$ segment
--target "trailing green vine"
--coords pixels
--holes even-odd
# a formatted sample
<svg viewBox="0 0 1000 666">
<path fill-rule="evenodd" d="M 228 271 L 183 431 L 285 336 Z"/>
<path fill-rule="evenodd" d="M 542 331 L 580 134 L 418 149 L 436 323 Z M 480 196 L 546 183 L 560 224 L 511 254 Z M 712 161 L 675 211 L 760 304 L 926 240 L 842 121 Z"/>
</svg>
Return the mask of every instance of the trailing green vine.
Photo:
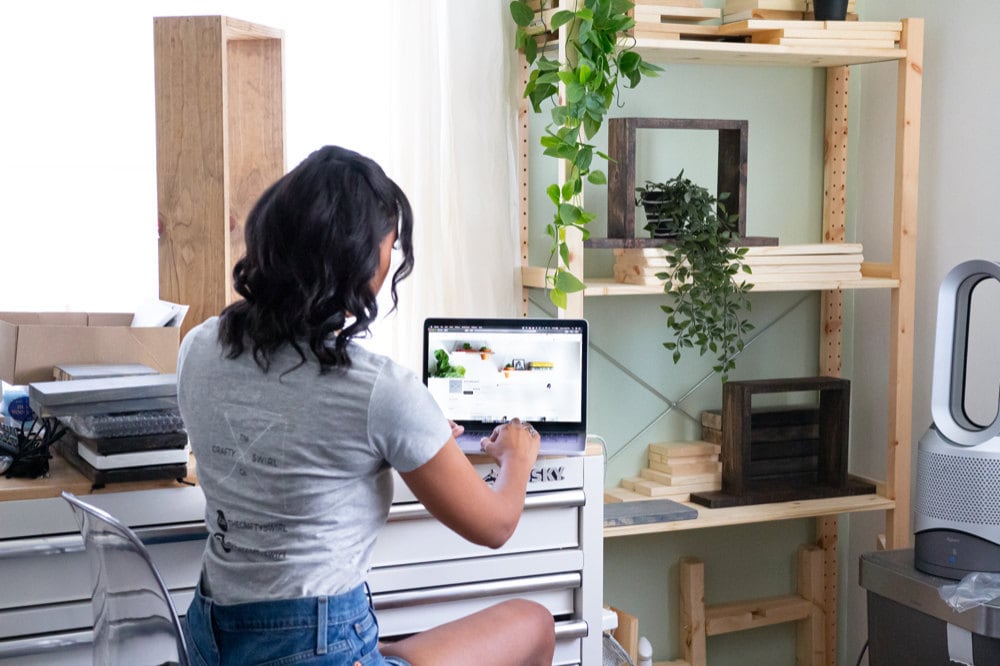
<svg viewBox="0 0 1000 666">
<path fill-rule="evenodd" d="M 607 184 L 606 172 L 593 166 L 595 156 L 608 160 L 609 156 L 588 142 L 595 136 L 616 99 L 621 85 L 633 89 L 644 76 L 654 76 L 662 69 L 643 60 L 632 48 L 626 32 L 636 24 L 628 12 L 634 4 L 627 0 L 584 0 L 576 4 L 576 10 L 563 9 L 553 12 L 545 25 L 544 0 L 538 15 L 541 19 L 541 29 L 547 32 L 568 25 L 567 57 L 564 63 L 540 54 L 535 36 L 539 25 L 535 10 L 522 0 L 514 0 L 510 5 L 510 13 L 517 26 L 515 46 L 523 51 L 530 68 L 529 78 L 523 93 L 538 114 L 544 101 L 551 101 L 550 122 L 540 140 L 545 155 L 567 161 L 568 167 L 564 184 L 551 184 L 545 191 L 555 208 L 552 222 L 545 229 L 552 242 L 548 267 L 555 261 L 554 272 L 546 272 L 551 303 L 562 309 L 567 308 L 567 295 L 585 289 L 585 283 L 569 271 L 570 256 L 566 230 L 579 229 L 585 241 L 590 235 L 587 225 L 597 216 L 579 205 L 584 180 L 593 185 Z M 560 99 L 560 83 L 565 87 L 565 95 Z"/>
<path fill-rule="evenodd" d="M 753 273 L 745 261 L 748 248 L 737 245 L 740 239 L 736 224 L 737 216 L 727 214 L 723 201 L 729 193 L 721 193 L 717 199 L 708 195 L 704 188 L 691 185 L 704 194 L 695 197 L 700 203 L 677 215 L 684 218 L 674 241 L 673 251 L 666 254 L 668 270 L 656 276 L 665 281 L 664 291 L 675 298 L 672 305 L 661 305 L 674 339 L 663 343 L 664 347 L 672 352 L 673 363 L 678 363 L 683 349 L 698 349 L 700 356 L 710 351 L 717 356 L 713 369 L 724 383 L 728 380 L 728 373 L 735 368 L 735 359 L 744 349 L 744 337 L 755 328 L 746 315 L 752 310 L 749 295 L 753 285 L 745 280 L 743 274 Z"/>
</svg>

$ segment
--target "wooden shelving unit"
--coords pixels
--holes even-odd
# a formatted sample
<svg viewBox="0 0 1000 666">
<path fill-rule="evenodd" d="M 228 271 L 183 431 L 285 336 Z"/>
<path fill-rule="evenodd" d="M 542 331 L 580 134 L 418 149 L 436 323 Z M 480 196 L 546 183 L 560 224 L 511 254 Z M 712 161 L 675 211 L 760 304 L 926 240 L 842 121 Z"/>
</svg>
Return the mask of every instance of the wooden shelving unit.
<svg viewBox="0 0 1000 666">
<path fill-rule="evenodd" d="M 717 509 L 698 507 L 699 517 L 693 520 L 604 529 L 606 538 L 799 518 L 816 518 L 817 545 L 823 550 L 822 578 L 824 594 L 825 656 L 819 663 L 836 664 L 837 590 L 837 515 L 859 511 L 885 511 L 885 547 L 894 549 L 908 546 L 911 538 L 910 515 L 912 369 L 921 81 L 923 66 L 923 19 L 902 19 L 897 48 L 836 48 L 828 46 L 799 46 L 684 40 L 637 40 L 636 47 L 643 57 L 657 64 L 822 67 L 827 71 L 822 239 L 824 243 L 845 243 L 847 168 L 848 87 L 850 66 L 897 61 L 897 92 L 891 261 L 884 263 L 863 263 L 861 280 L 760 285 L 754 292 L 817 290 L 822 292 L 817 375 L 841 376 L 843 291 L 849 289 L 887 289 L 891 294 L 890 313 L 888 397 L 887 478 L 878 485 L 878 494 Z M 528 164 L 530 106 L 523 100 L 519 107 L 519 211 L 524 309 L 527 313 L 527 289 L 545 287 L 545 268 L 529 265 Z M 588 278 L 585 292 L 570 295 L 568 306 L 558 316 L 583 317 L 584 297 L 662 294 L 662 287 L 624 284 L 608 279 Z M 583 242 L 570 237 L 571 271 L 583 276 Z M 565 33 L 561 35 L 559 56 L 564 56 Z M 522 62 L 523 77 L 527 77 L 527 66 Z"/>
<path fill-rule="evenodd" d="M 243 226 L 250 209 L 265 188 L 285 173 L 283 95 L 283 31 L 225 16 L 183 16 L 154 18 L 154 33 L 160 298 L 191 306 L 182 327 L 182 335 L 236 299 L 231 285 L 233 264 L 244 254 Z"/>
</svg>

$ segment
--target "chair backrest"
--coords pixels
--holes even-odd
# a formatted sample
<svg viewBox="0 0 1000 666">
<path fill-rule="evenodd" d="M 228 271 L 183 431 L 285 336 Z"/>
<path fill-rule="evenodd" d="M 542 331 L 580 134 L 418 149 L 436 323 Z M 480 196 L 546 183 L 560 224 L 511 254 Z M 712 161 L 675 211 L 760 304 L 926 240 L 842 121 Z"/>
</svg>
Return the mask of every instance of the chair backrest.
<svg viewBox="0 0 1000 666">
<path fill-rule="evenodd" d="M 94 622 L 94 663 L 111 666 L 124 665 L 178 664 L 184 666 L 188 664 L 185 641 L 178 616 L 168 590 L 154 565 L 146 548 L 131 529 L 106 512 L 83 501 L 71 493 L 63 492 L 62 496 L 71 506 L 81 530 L 86 551 L 89 556 L 94 587 L 92 599 Z"/>
</svg>

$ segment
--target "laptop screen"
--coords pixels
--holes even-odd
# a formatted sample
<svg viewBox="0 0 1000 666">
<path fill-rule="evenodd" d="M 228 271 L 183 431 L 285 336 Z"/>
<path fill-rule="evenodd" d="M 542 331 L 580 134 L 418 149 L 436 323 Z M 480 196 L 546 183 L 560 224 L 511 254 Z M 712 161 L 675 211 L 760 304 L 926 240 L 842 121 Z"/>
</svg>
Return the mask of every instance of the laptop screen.
<svg viewBox="0 0 1000 666">
<path fill-rule="evenodd" d="M 434 318 L 424 321 L 424 381 L 445 415 L 468 429 L 491 430 L 494 425 L 516 417 L 530 422 L 541 432 L 586 432 L 586 402 L 587 322 L 583 320 L 549 319 L 455 319 Z"/>
</svg>

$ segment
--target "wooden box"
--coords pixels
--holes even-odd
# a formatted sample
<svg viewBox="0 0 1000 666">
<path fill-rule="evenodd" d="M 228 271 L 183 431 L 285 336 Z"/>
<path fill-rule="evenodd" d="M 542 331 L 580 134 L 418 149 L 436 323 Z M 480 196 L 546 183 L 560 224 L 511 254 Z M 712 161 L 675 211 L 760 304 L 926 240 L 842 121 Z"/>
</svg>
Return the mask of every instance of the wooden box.
<svg viewBox="0 0 1000 666">
<path fill-rule="evenodd" d="M 849 478 L 847 468 L 849 428 L 850 382 L 844 379 L 827 377 L 800 378 L 726 382 L 723 391 L 723 406 L 720 423 L 723 467 L 721 491 L 692 493 L 690 501 L 713 508 L 780 501 L 872 493 L 875 486 Z M 796 392 L 818 391 L 818 405 L 753 411 L 751 403 L 754 394 Z M 702 419 L 709 421 L 708 430 L 710 437 L 713 423 L 710 413 Z"/>
</svg>

